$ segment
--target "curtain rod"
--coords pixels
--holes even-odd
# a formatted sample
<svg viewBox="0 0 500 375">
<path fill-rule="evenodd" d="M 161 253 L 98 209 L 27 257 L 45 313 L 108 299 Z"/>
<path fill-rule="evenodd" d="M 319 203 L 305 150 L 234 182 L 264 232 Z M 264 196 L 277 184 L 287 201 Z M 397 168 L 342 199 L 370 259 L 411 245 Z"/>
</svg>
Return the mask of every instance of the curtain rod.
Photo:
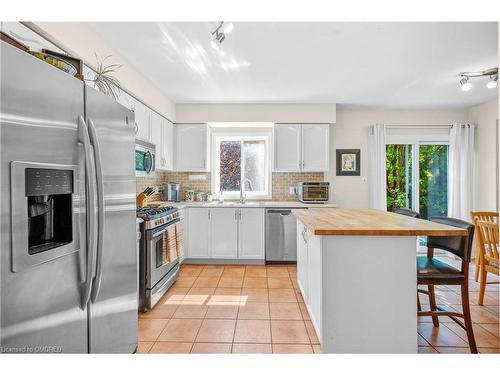
<svg viewBox="0 0 500 375">
<path fill-rule="evenodd" d="M 450 124 L 386 124 L 386 128 L 450 128 L 454 125 Z"/>
</svg>

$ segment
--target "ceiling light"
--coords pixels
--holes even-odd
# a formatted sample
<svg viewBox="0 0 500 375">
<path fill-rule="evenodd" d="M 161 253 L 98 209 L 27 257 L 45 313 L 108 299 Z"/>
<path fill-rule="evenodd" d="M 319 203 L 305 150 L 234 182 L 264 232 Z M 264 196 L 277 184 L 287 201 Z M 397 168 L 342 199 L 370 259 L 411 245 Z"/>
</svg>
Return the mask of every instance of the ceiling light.
<svg viewBox="0 0 500 375">
<path fill-rule="evenodd" d="M 490 79 L 486 85 L 486 87 L 490 89 L 492 88 L 496 88 L 498 83 L 498 75 L 494 75 L 490 76 Z"/>
<path fill-rule="evenodd" d="M 234 28 L 234 24 L 230 22 L 225 22 L 227 23 L 222 22 L 222 28 L 225 34 L 228 34 L 232 32 Z"/>
<path fill-rule="evenodd" d="M 219 50 L 220 48 L 220 47 L 219 43 L 214 40 L 211 40 L 210 43 L 211 47 L 215 50 Z"/>
<path fill-rule="evenodd" d="M 464 91 L 469 91 L 472 87 L 471 83 L 470 83 L 468 78 L 463 78 L 461 79 L 460 80 L 461 90 Z"/>
</svg>

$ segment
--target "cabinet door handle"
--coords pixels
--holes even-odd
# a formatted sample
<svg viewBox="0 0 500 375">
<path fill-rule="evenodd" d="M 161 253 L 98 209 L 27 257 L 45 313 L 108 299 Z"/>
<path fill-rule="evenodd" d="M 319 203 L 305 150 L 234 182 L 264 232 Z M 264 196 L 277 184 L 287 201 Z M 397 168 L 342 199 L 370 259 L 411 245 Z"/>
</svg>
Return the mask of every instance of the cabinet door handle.
<svg viewBox="0 0 500 375">
<path fill-rule="evenodd" d="M 238 209 L 235 209 L 234 214 L 235 220 L 238 220 Z"/>
<path fill-rule="evenodd" d="M 208 219 L 211 220 L 211 212 L 209 208 L 208 213 Z"/>
<path fill-rule="evenodd" d="M 241 208 L 237 210 L 239 210 L 239 220 L 241 221 L 242 216 L 242 212 Z"/>
</svg>

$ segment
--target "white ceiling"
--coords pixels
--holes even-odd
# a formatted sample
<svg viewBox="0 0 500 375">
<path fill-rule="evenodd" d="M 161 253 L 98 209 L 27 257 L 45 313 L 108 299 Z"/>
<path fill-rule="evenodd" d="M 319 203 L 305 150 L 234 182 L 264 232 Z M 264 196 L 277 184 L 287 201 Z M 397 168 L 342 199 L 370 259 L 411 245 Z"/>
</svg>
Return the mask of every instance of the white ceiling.
<svg viewBox="0 0 500 375">
<path fill-rule="evenodd" d="M 497 23 L 491 23 L 235 23 L 234 31 L 226 37 L 219 52 L 212 49 L 209 44 L 214 23 L 94 23 L 90 25 L 138 70 L 148 78 L 167 96 L 176 103 L 228 103 L 263 102 L 340 103 L 355 106 L 414 108 L 425 107 L 466 107 L 497 98 L 498 90 L 485 88 L 486 78 L 474 81 L 472 90 L 464 93 L 459 88 L 457 74 L 462 71 L 476 71 L 498 66 Z"/>
</svg>

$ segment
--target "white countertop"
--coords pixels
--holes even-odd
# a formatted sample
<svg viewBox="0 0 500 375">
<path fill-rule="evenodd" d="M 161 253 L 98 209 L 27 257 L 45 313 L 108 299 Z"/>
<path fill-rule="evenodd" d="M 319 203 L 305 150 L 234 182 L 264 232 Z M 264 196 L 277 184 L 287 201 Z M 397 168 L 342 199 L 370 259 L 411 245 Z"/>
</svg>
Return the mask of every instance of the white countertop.
<svg viewBox="0 0 500 375">
<path fill-rule="evenodd" d="M 332 202 L 318 203 L 303 203 L 299 201 L 274 201 L 270 200 L 264 201 L 255 201 L 247 200 L 246 203 L 240 203 L 237 201 L 225 201 L 221 203 L 217 200 L 210 202 L 188 202 L 184 201 L 180 202 L 173 202 L 161 201 L 149 202 L 152 204 L 162 203 L 176 207 L 180 209 L 192 207 L 223 208 L 271 208 L 275 207 L 280 208 L 333 208 L 338 206 Z"/>
</svg>

